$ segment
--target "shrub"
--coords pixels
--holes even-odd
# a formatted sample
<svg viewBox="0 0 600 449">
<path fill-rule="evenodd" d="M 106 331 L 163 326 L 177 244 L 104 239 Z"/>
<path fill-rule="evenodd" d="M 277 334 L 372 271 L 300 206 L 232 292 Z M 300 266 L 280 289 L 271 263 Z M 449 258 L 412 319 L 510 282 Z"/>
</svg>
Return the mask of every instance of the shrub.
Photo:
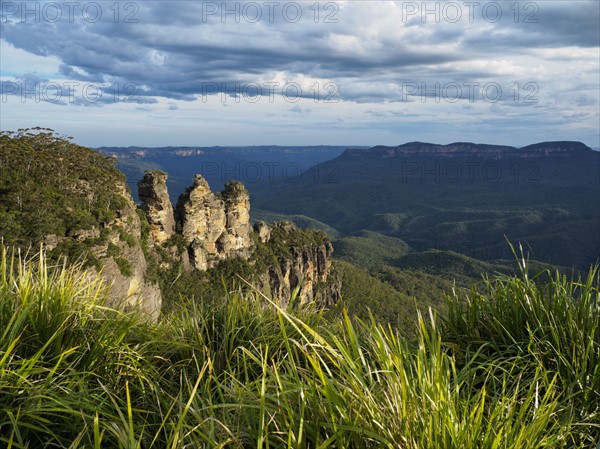
<svg viewBox="0 0 600 449">
<path fill-rule="evenodd" d="M 118 267 L 120 272 L 123 276 L 129 277 L 133 275 L 132 267 L 130 261 L 122 257 L 115 257 L 114 260 Z"/>
</svg>

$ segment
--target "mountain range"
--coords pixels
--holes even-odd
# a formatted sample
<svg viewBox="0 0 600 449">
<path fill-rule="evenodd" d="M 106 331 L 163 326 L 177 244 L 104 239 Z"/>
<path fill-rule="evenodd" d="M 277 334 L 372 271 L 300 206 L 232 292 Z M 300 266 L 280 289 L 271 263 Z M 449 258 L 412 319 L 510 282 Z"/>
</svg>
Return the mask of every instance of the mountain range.
<svg viewBox="0 0 600 449">
<path fill-rule="evenodd" d="M 377 146 L 369 149 L 348 149 L 334 159 L 317 165 L 305 173 L 295 182 L 280 181 L 269 186 L 257 186 L 253 191 L 256 207 L 282 214 L 301 214 L 319 220 L 344 235 L 366 230 L 400 238 L 416 251 L 431 249 L 456 251 L 477 259 L 490 260 L 512 258 L 506 240 L 523 243 L 530 250 L 532 258 L 555 264 L 584 268 L 597 261 L 600 253 L 600 154 L 579 142 L 543 142 L 520 148 L 506 146 L 460 143 L 445 145 L 414 142 L 394 147 Z M 324 173 L 328 174 L 328 179 L 319 176 Z"/>
</svg>

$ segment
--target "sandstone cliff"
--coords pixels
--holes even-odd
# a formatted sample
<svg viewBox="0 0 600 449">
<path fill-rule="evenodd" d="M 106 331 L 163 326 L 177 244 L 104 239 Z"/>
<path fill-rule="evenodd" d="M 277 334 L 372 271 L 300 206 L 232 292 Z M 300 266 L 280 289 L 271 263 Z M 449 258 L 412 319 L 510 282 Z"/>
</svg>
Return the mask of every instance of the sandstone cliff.
<svg viewBox="0 0 600 449">
<path fill-rule="evenodd" d="M 98 262 L 87 269 L 93 272 L 99 273 L 108 289 L 107 306 L 130 310 L 137 309 L 152 320 L 156 320 L 161 312 L 162 296 L 158 285 L 147 280 L 147 261 L 141 245 L 141 222 L 136 210 L 136 206 L 123 181 L 114 185 L 115 193 L 121 200 L 112 220 L 105 222 L 87 229 L 80 229 L 73 232 L 68 236 L 47 235 L 44 240 L 45 247 L 49 251 L 71 245 L 71 240 L 88 248 L 88 257 Z"/>
<path fill-rule="evenodd" d="M 140 218 L 136 212 L 136 206 L 124 184 L 116 186 L 125 200 L 125 206 L 117 211 L 116 217 L 113 222 L 106 223 L 105 228 L 108 239 L 107 243 L 92 247 L 92 251 L 99 257 L 103 266 L 101 272 L 106 284 L 110 285 L 109 296 L 109 305 L 131 309 L 138 309 L 152 320 L 156 320 L 159 316 L 162 304 L 161 292 L 157 284 L 148 282 L 146 278 L 147 268 L 147 262 L 141 244 L 141 229 Z"/>
<path fill-rule="evenodd" d="M 338 280 L 331 278 L 331 270 L 333 251 L 333 245 L 322 233 L 314 231 L 301 231 L 288 222 L 282 222 L 275 224 L 271 230 L 266 224 L 260 222 L 254 227 L 259 240 L 263 243 L 272 251 L 278 263 L 269 266 L 267 272 L 260 276 L 261 288 L 272 292 L 274 297 L 279 299 L 281 305 L 288 306 L 288 302 L 297 288 L 295 301 L 301 305 L 314 301 L 323 306 L 331 306 L 340 299 L 341 286 Z"/>
<path fill-rule="evenodd" d="M 441 159 L 454 158 L 481 158 L 491 160 L 547 159 L 565 159 L 577 157 L 587 157 L 594 154 L 592 149 L 580 142 L 562 141 L 543 142 L 520 148 L 502 145 L 477 144 L 469 142 L 457 142 L 445 145 L 420 142 L 410 142 L 395 147 L 377 146 L 368 149 L 356 148 L 350 148 L 345 150 L 339 159 L 375 159 L 429 157 L 436 157 Z"/>
</svg>

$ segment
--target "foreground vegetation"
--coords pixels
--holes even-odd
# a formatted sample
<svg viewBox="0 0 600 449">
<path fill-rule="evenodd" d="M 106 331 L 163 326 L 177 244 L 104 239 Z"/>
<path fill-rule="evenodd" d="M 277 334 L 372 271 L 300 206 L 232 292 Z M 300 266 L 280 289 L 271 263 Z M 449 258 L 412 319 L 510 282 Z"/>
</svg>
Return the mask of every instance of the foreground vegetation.
<svg viewBox="0 0 600 449">
<path fill-rule="evenodd" d="M 520 277 L 498 277 L 487 281 L 487 292 L 447 298 L 444 316 L 422 316 L 414 338 L 408 339 L 393 328 L 354 319 L 345 314 L 337 321 L 316 310 L 282 310 L 259 294 L 224 293 L 220 303 L 194 303 L 185 301 L 155 324 L 102 306 L 105 292 L 97 279 L 89 279 L 78 267 L 50 266 L 43 254 L 26 260 L 1 249 L 0 272 L 0 446 L 13 448 L 78 447 L 159 448 L 209 447 L 366 448 L 591 448 L 600 442 L 600 324 L 598 271 L 592 270 L 586 279 L 574 281 L 550 272 L 531 278 L 524 266 Z"/>
</svg>

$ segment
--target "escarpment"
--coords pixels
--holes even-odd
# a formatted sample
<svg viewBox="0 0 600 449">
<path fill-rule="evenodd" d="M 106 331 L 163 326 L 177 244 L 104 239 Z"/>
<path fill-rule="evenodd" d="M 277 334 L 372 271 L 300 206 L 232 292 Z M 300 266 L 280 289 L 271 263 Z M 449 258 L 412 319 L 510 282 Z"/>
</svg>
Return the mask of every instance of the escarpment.
<svg viewBox="0 0 600 449">
<path fill-rule="evenodd" d="M 204 272 L 219 268 L 223 263 L 242 262 L 252 276 L 247 280 L 264 292 L 270 292 L 282 306 L 287 306 L 292 296 L 297 303 L 303 304 L 314 301 L 323 306 L 328 306 L 339 300 L 341 287 L 331 274 L 332 244 L 323 232 L 298 230 L 289 223 L 283 222 L 270 227 L 265 222 L 257 222 L 253 228 L 250 223 L 250 195 L 242 184 L 236 181 L 228 181 L 220 193 L 212 192 L 208 183 L 201 175 L 196 175 L 191 186 L 179 197 L 172 216 L 175 230 L 173 234 L 165 234 L 165 229 L 171 230 L 171 217 L 166 217 L 164 211 L 172 210 L 166 186 L 166 175 L 150 170 L 139 184 L 140 198 L 143 202 L 141 208 L 146 214 L 154 241 L 163 251 L 171 254 L 171 260 L 161 262 L 166 266 L 173 266 L 175 260 L 189 260 L 190 264 L 181 266 L 183 270 L 191 269 Z M 167 235 L 175 235 L 182 243 L 179 254 L 174 254 L 175 248 Z"/>
<path fill-rule="evenodd" d="M 154 322 L 161 312 L 162 300 L 161 290 L 157 284 L 147 279 L 147 263 L 141 242 L 141 224 L 136 206 L 123 180 L 115 182 L 113 191 L 116 200 L 111 218 L 87 228 L 77 229 L 62 235 L 51 234 L 46 236 L 43 241 L 46 250 L 57 256 L 66 255 L 71 262 L 81 258 L 88 270 L 99 275 L 108 289 L 106 301 L 108 306 L 127 310 L 136 310 Z M 91 198 L 95 193 L 89 185 L 87 195 Z M 74 247 L 76 252 L 72 253 Z M 71 252 L 72 256 L 67 255 Z"/>
<path fill-rule="evenodd" d="M 91 251 L 99 257 L 102 265 L 101 275 L 109 287 L 108 305 L 130 309 L 136 309 L 155 321 L 159 316 L 162 304 L 162 296 L 159 286 L 147 279 L 147 261 L 141 245 L 141 224 L 134 202 L 124 183 L 116 186 L 124 199 L 124 206 L 116 212 L 114 220 L 105 224 L 103 228 L 107 241 L 91 247 Z"/>
<path fill-rule="evenodd" d="M 117 180 L 112 188 L 114 209 L 107 220 L 71 231 L 63 235 L 51 234 L 44 236 L 43 243 L 46 251 L 57 257 L 66 255 L 71 262 L 81 259 L 87 269 L 99 275 L 108 289 L 106 301 L 108 306 L 129 310 L 137 310 L 152 320 L 156 320 L 159 316 L 162 304 L 162 296 L 159 286 L 147 279 L 147 263 L 141 242 L 141 224 L 136 205 L 126 187 L 124 180 Z M 95 193 L 91 185 L 83 182 L 82 186 L 87 186 L 85 195 L 90 198 L 94 197 Z"/>
<path fill-rule="evenodd" d="M 158 285 L 147 277 L 148 266 L 141 240 L 141 223 L 136 206 L 126 186 L 125 177 L 114 165 L 113 161 L 90 149 L 76 145 L 46 129 L 39 129 L 0 133 L 0 240 L 3 244 L 19 248 L 30 255 L 33 248 L 42 247 L 51 260 L 82 264 L 82 268 L 100 276 L 107 288 L 107 302 L 109 306 L 138 310 L 151 319 L 156 319 L 161 311 L 162 295 Z"/>
</svg>

